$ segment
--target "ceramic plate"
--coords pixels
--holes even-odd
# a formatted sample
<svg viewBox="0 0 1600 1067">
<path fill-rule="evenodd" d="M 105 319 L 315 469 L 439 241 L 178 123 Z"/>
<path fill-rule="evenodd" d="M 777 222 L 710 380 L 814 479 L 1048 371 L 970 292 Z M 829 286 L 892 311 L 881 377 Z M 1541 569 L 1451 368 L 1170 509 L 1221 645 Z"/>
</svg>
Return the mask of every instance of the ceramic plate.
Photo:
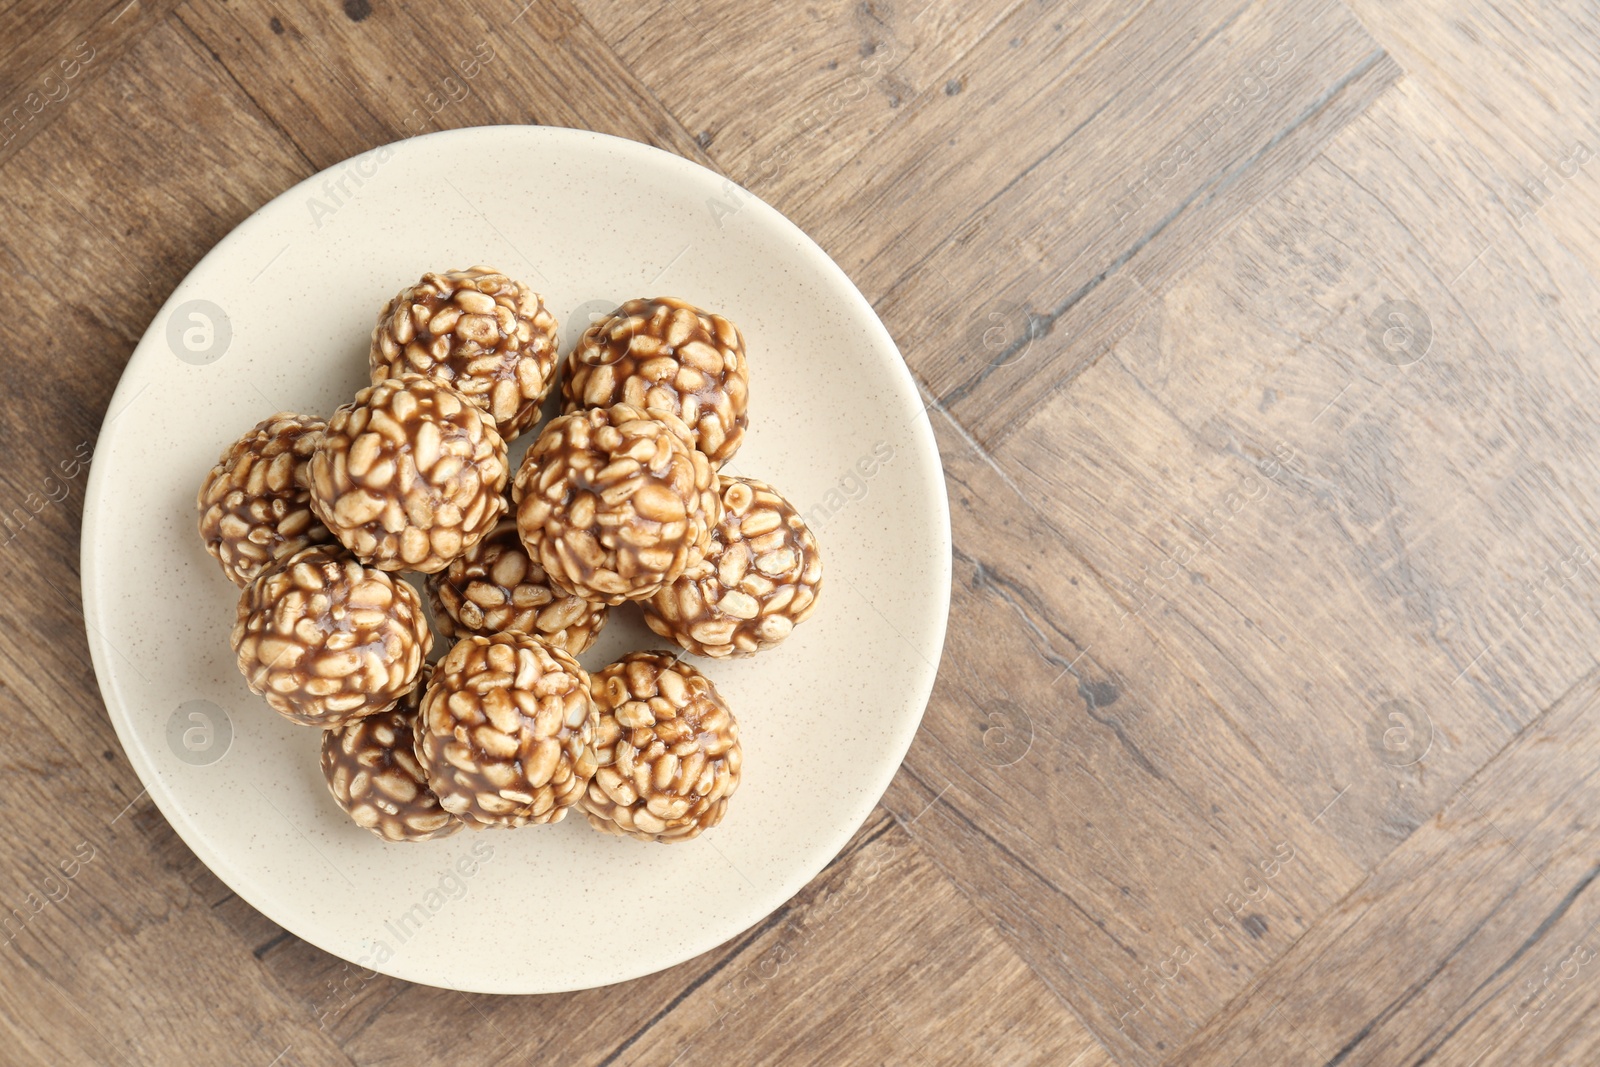
<svg viewBox="0 0 1600 1067">
<path fill-rule="evenodd" d="M 754 925 L 806 885 L 847 842 L 891 781 L 920 722 L 942 648 L 950 581 L 949 525 L 943 478 L 924 405 L 889 334 L 842 270 L 779 212 L 697 164 L 641 144 L 589 132 L 537 127 L 487 127 L 437 133 L 363 154 L 290 189 L 243 222 L 191 271 L 144 334 L 112 400 L 93 461 L 83 523 L 82 576 L 90 647 L 106 705 L 129 759 L 162 813 L 198 856 L 241 897 L 290 932 L 360 967 L 421 983 L 487 993 L 541 993 L 599 986 L 655 972 L 710 949 Z M 751 429 L 730 470 L 771 482 L 797 505 L 818 534 L 826 566 L 818 612 L 780 648 L 743 662 L 700 662 L 738 715 L 745 752 L 744 778 L 724 823 L 688 844 L 666 846 L 600 836 L 578 816 L 553 826 L 462 834 L 428 844 L 386 844 L 351 823 L 334 804 L 318 770 L 319 732 L 287 723 L 247 690 L 228 649 L 237 593 L 197 539 L 194 494 L 222 450 L 256 422 L 281 409 L 326 417 L 365 383 L 368 334 L 385 299 L 427 270 L 488 263 L 537 288 L 560 319 L 563 353 L 593 317 L 634 296 L 676 295 L 729 316 L 747 336 L 751 383 Z M 583 660 L 593 670 L 634 648 L 661 647 L 627 605 Z"/>
</svg>

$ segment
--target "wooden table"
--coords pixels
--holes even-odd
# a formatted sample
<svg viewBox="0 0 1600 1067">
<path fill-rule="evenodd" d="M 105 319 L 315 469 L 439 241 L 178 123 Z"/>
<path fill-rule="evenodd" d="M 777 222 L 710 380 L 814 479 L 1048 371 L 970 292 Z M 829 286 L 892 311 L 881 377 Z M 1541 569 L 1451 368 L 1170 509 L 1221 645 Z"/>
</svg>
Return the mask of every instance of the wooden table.
<svg viewBox="0 0 1600 1067">
<path fill-rule="evenodd" d="M 1600 13 L 1580 0 L 1190 0 L 1186 2 L 539 0 L 400 5 L 379 0 L 0 0 L 0 253 L 5 341 L 0 747 L 0 1062 L 7 1064 L 1190 1064 L 1589 1064 L 1600 1061 L 1600 689 L 1599 646 L 1600 386 Z M 318 169 L 413 132 L 486 123 L 572 124 L 651 142 L 721 171 L 779 207 L 818 239 L 872 299 L 927 392 L 948 475 L 956 549 L 950 634 L 936 691 L 903 772 L 849 848 L 808 889 L 755 929 L 702 958 L 621 987 L 544 998 L 473 997 L 371 976 L 304 944 L 233 897 L 164 824 L 120 753 L 89 666 L 75 565 L 86 463 L 123 363 L 162 301 L 198 258 L 254 208 Z"/>
</svg>

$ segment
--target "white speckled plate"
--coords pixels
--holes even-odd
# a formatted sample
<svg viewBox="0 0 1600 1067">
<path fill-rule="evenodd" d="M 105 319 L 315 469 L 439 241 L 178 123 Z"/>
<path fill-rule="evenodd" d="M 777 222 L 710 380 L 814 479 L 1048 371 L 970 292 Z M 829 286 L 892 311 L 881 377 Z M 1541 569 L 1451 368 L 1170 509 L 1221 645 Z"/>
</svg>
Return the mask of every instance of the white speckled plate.
<svg viewBox="0 0 1600 1067">
<path fill-rule="evenodd" d="M 922 402 L 891 338 L 850 280 L 810 239 L 772 208 L 694 163 L 637 143 L 578 130 L 493 126 L 433 134 L 362 155 L 292 188 L 243 222 L 189 274 L 145 333 L 113 398 L 94 458 L 84 517 L 81 565 L 89 641 L 102 693 L 127 755 L 160 810 L 198 856 L 240 896 L 287 930 L 369 972 L 474 992 L 543 993 L 610 984 L 666 968 L 733 938 L 779 907 L 836 856 L 889 784 L 920 722 L 942 648 L 951 578 L 948 514 L 941 468 Z M 194 492 L 221 450 L 256 422 L 279 409 L 326 416 L 366 382 L 366 339 L 382 302 L 427 270 L 490 263 L 537 288 L 562 322 L 563 352 L 589 318 L 632 296 L 677 295 L 728 315 L 746 333 L 751 373 L 751 429 L 732 471 L 771 481 L 809 517 L 825 554 L 825 581 L 818 611 L 783 647 L 745 662 L 701 664 L 736 710 L 746 750 L 744 780 L 723 824 L 686 845 L 662 846 L 600 836 L 578 816 L 551 827 L 471 833 L 419 845 L 385 844 L 348 821 L 329 796 L 318 769 L 319 733 L 287 723 L 247 690 L 227 646 L 237 595 L 195 535 Z M 583 661 L 595 669 L 631 648 L 661 646 L 626 606 Z"/>
</svg>

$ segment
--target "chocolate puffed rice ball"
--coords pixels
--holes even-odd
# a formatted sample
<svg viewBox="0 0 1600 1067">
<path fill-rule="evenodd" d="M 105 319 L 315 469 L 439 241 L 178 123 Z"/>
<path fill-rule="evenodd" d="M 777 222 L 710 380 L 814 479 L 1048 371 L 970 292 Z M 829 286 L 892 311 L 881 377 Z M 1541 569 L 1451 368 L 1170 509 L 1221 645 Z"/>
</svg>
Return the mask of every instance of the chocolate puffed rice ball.
<svg viewBox="0 0 1600 1067">
<path fill-rule="evenodd" d="M 310 461 L 311 507 L 347 548 L 366 563 L 384 570 L 440 571 L 490 532 L 504 512 L 508 467 L 506 447 L 489 415 L 449 385 L 416 374 L 384 380 L 357 393 L 355 400 L 336 411 Z"/>
<path fill-rule="evenodd" d="M 328 728 L 387 710 L 415 687 L 433 641 L 415 589 L 392 575 L 364 565 L 336 545 L 304 548 L 256 580 L 240 597 L 231 643 L 248 686 L 281 714 L 299 724 Z"/>
<path fill-rule="evenodd" d="M 462 638 L 439 663 L 420 707 L 415 752 L 441 805 L 473 828 L 525 826 L 529 823 L 557 823 L 580 798 L 595 769 L 592 745 L 599 719 L 589 691 L 589 676 L 571 655 L 540 638 L 516 631 Z"/>
<path fill-rule="evenodd" d="M 589 408 L 551 420 L 525 457 L 514 481 L 518 528 L 530 556 L 539 562 L 553 587 L 608 606 L 649 597 L 703 557 L 722 507 L 712 469 L 705 455 L 686 443 L 682 421 L 667 413 L 651 413 L 620 403 L 609 408 Z"/>
<path fill-rule="evenodd" d="M 508 442 L 537 423 L 541 404 L 551 385 L 557 357 L 557 323 L 538 293 L 492 268 L 476 265 L 464 270 L 426 273 L 418 283 L 401 291 L 383 308 L 372 335 L 369 359 L 372 383 L 410 373 L 422 374 L 451 385 L 493 416 L 500 435 Z"/>
<path fill-rule="evenodd" d="M 542 567 L 527 554 L 514 519 L 507 518 L 487 537 L 443 571 L 428 576 L 425 583 L 440 632 L 450 639 L 472 633 L 485 636 L 513 629 L 542 637 L 576 657 L 591 647 L 607 619 L 610 608 L 552 588 Z"/>
<path fill-rule="evenodd" d="M 581 336 L 569 357 L 562 387 L 565 414 L 581 408 L 625 403 L 652 412 L 665 412 L 679 417 L 691 432 L 691 443 L 705 453 L 715 470 L 739 449 L 748 423 L 748 371 L 742 334 L 729 320 L 674 297 L 629 300 L 608 317 L 591 325 Z"/>
<path fill-rule="evenodd" d="M 592 676 L 591 691 L 600 714 L 595 753 L 598 766 L 582 800 L 584 813 L 595 830 L 666 843 L 690 840 L 721 821 L 740 780 L 742 754 L 736 721 L 713 684 L 701 672 L 663 652 L 634 652 Z"/>
<path fill-rule="evenodd" d="M 715 658 L 750 655 L 777 646 L 814 611 L 822 577 L 822 562 L 815 538 L 795 509 L 766 483 L 751 478 L 720 477 L 723 511 L 704 559 L 642 605 L 645 621 L 653 632 L 698 655 Z"/>
<path fill-rule="evenodd" d="M 321 767 L 333 798 L 354 822 L 387 841 L 400 842 L 423 841 L 447 836 L 461 830 L 464 824 L 442 808 L 436 795 L 431 791 L 414 751 L 414 726 L 429 670 L 425 665 L 419 685 L 393 708 L 323 732 Z"/>
<path fill-rule="evenodd" d="M 325 421 L 282 411 L 259 423 L 225 451 L 204 481 L 197 497 L 200 535 L 208 552 L 218 560 L 229 579 L 243 589 L 273 563 L 312 544 L 331 542 L 334 536 L 311 511 L 307 483 L 309 458 L 323 435 Z"/>
</svg>

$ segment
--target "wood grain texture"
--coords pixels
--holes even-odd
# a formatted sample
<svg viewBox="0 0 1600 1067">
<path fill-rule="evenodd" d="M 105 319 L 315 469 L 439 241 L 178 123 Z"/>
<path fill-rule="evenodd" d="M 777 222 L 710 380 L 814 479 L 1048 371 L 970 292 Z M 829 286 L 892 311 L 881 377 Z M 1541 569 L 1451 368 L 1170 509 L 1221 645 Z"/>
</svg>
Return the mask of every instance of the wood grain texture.
<svg viewBox="0 0 1600 1067">
<path fill-rule="evenodd" d="M 1399 72 L 1341 4 L 1280 3 L 1151 5 L 1045 3 L 978 5 L 952 16 L 941 6 L 835 3 L 792 8 L 761 40 L 754 59 L 764 74 L 749 97 L 718 94 L 720 40 L 702 31 L 708 25 L 740 26 L 767 17 L 733 3 L 673 3 L 614 39 L 618 50 L 731 176 L 786 210 L 849 270 L 880 309 L 913 366 L 981 441 L 993 443 L 1108 346 L 1190 254 L 1275 183 L 1292 174 Z M 1024 69 L 1038 75 L 1020 80 L 1000 73 Z M 1015 366 L 1020 347 L 1031 352 L 1027 367 Z M 732 194 L 715 214 L 738 210 Z"/>
<path fill-rule="evenodd" d="M 1600 837 L 1600 679 L 1591 673 L 1530 728 L 1259 979 L 1258 987 L 1182 1052 L 1178 1061 L 1198 1067 L 1312 1062 L 1357 1065 L 1442 1063 L 1480 1066 L 1593 1063 L 1600 1054 L 1600 1039 L 1591 1023 L 1600 1004 L 1595 958 L 1600 950 L 1600 893 L 1594 844 Z"/>
<path fill-rule="evenodd" d="M 1308 929 L 1312 920 L 1359 880 L 1363 870 L 1315 820 L 1317 813 L 1286 809 L 1270 753 L 1237 722 L 1238 713 L 1184 674 L 1191 664 L 1123 615 L 1121 605 L 1094 570 L 1061 546 L 1063 534 L 1019 495 L 1006 474 L 942 414 L 936 420 L 951 491 L 956 558 L 952 629 L 938 687 L 901 779 L 885 802 L 912 827 L 916 838 L 1123 1063 L 1156 1063 Z M 996 649 L 1007 649 L 1002 669 L 995 669 Z"/>
<path fill-rule="evenodd" d="M 629 67 L 694 136 L 717 166 L 750 190 L 790 212 L 812 233 L 822 237 L 818 225 L 838 219 L 805 208 L 815 193 L 831 208 L 839 206 L 830 179 L 854 162 L 891 128 L 917 120 L 921 109 L 938 98 L 956 98 L 967 86 L 954 67 L 988 36 L 1007 31 L 1018 0 L 995 0 L 959 5 L 911 0 L 903 5 L 840 0 L 804 5 L 750 5 L 731 0 L 660 0 L 638 4 L 606 0 L 579 0 L 580 7 Z M 755 75 L 742 81 L 739 94 L 729 93 L 728 40 L 748 42 L 736 64 Z M 718 223 L 739 205 L 731 194 L 707 220 Z"/>
<path fill-rule="evenodd" d="M 219 58 L 228 71 L 317 168 L 329 167 L 356 152 L 401 138 L 466 125 L 525 123 L 581 127 L 640 140 L 695 158 L 699 148 L 564 0 L 544 0 L 532 5 L 505 0 L 448 8 L 426 5 L 336 5 L 299 0 L 270 7 L 189 2 L 179 12 L 181 19 Z"/>
<path fill-rule="evenodd" d="M 177 0 L 60 0 L 52 3 L 39 0 L 19 0 L 0 11 L 0 163 L 44 131 L 65 111 L 70 101 L 79 96 L 135 42 L 164 19 Z"/>
<path fill-rule="evenodd" d="M 773 1064 L 914 1063 L 949 1065 L 986 1063 L 1110 1065 L 1104 1051 L 948 882 L 887 814 L 868 823 L 839 863 L 786 907 L 767 919 L 722 967 L 673 1003 L 671 1012 L 645 1034 L 618 1047 L 613 1063 L 638 1065 L 699 1061 Z"/>
<path fill-rule="evenodd" d="M 1157 643 L 1180 667 L 1146 702 L 1179 707 L 1193 685 L 1217 711 L 1187 718 L 1209 734 L 1198 746 L 1219 753 L 1247 744 L 1280 787 L 1267 811 L 1313 821 L 1359 869 L 1377 864 L 1544 709 L 1593 669 L 1599 602 L 1589 559 L 1597 506 L 1588 422 L 1552 414 L 1594 391 L 1595 278 L 1544 226 L 1522 225 L 1495 195 L 1495 172 L 1418 85 L 1394 88 L 1308 167 L 1218 243 L 1129 336 L 997 451 L 977 513 L 993 516 L 1017 509 L 991 500 L 1008 479 L 1035 513 L 1030 530 L 983 529 L 987 549 L 1012 565 L 984 566 L 1005 581 L 1048 657 L 1073 667 L 1089 694 L 1117 650 L 1104 635 L 1113 621 Z M 957 878 L 1004 919 L 1022 951 L 1071 908 L 1017 874 L 1010 880 Z M 1125 1060 L 1169 1057 L 1184 1030 L 1149 1010 L 1195 997 L 1180 973 L 1131 1018 L 1159 1028 L 1125 1053 L 1116 1034 L 1096 1031 Z M 984 849 L 983 805 L 965 809 L 953 788 L 962 847 L 928 846 L 936 858 Z M 1057 858 L 1047 839 L 978 862 L 1033 873 Z M 1028 956 L 1058 989 L 1086 989 L 1070 963 Z M 1140 651 L 1113 680 L 1138 677 L 1162 657 Z M 1347 870 L 1315 886 L 1333 900 L 1354 889 Z M 1063 547 L 1027 567 L 1021 551 L 1054 540 Z M 1136 910 L 1101 917 L 1120 939 Z M 1184 897 L 1170 888 L 1156 894 L 1168 910 Z M 1221 1064 L 1252 1047 L 1233 1039 Z M 1556 792 L 1572 786 L 1568 773 L 1553 769 Z M 1285 1062 L 1281 1048 L 1252 1062 Z M 1204 794 L 1217 804 L 1221 773 Z M 1050 621 L 1071 612 L 1070 632 Z M 1018 823 L 1037 836 L 1038 816 Z M 1167 973 L 1173 962 L 1139 961 Z M 1458 1008 L 1440 992 L 1439 1012 Z"/>
<path fill-rule="evenodd" d="M 841 176 L 840 189 L 827 191 L 830 221 L 818 223 L 824 235 L 853 235 L 841 258 L 847 268 L 917 288 L 885 302 L 885 317 L 927 383 L 980 440 L 992 445 L 1013 430 L 1048 394 L 1103 352 L 1124 322 L 1148 303 L 1148 292 L 1183 263 L 1173 245 L 1192 250 L 1270 185 L 1298 169 L 1317 144 L 1375 96 L 1398 72 L 1342 7 L 1268 4 L 1163 6 L 1079 5 L 1053 11 L 1030 4 L 962 61 L 974 86 L 953 99 L 930 104 L 922 123 L 907 122 L 886 136 L 887 149 L 905 162 L 885 177 L 859 166 Z M 1033 95 L 1003 80 L 987 85 L 983 72 L 1016 63 L 1058 72 L 1046 91 Z M 963 220 L 953 234 L 942 215 L 922 207 L 934 190 Z M 1111 72 L 1140 71 L 1132 84 Z M 1265 180 L 1242 180 L 1258 164 Z"/>
<path fill-rule="evenodd" d="M 6 680 L 4 714 L 33 728 L 3 756 L 9 779 L 55 784 L 30 799 L 5 791 L 13 844 L 4 847 L 8 957 L 0 971 L 8 1062 L 98 1062 L 415 1063 L 419 1057 L 460 1060 L 464 1041 L 480 1063 L 500 1062 L 533 1046 L 558 1061 L 646 1063 L 663 1042 L 701 1043 L 694 1059 L 714 1063 L 727 1043 L 766 1042 L 770 1063 L 790 1059 L 789 1027 L 771 1028 L 777 1006 L 831 1029 L 830 1055 L 960 1062 L 991 1053 L 1021 1062 L 1109 1063 L 1089 1035 L 884 815 L 869 829 L 872 837 L 751 938 L 625 988 L 557 998 L 475 998 L 364 975 L 289 936 L 239 901 L 193 858 L 140 794 L 96 708 L 72 564 L 83 472 L 58 469 L 92 441 L 120 366 L 164 295 L 215 240 L 277 191 L 357 146 L 393 137 L 403 94 L 387 110 L 356 108 L 336 78 L 317 97 L 237 78 L 217 58 L 231 46 L 241 72 L 292 68 L 226 28 L 250 23 L 248 12 L 207 7 L 163 20 L 7 167 L 5 273 L 35 293 L 17 327 L 56 337 L 55 347 L 13 350 L 19 380 L 4 433 L 10 459 L 0 485 L 18 508 L 5 562 L 11 589 L 0 647 L 31 670 Z M 647 138 L 672 122 L 609 100 L 599 86 L 533 87 L 512 77 L 511 94 L 588 102 L 570 120 Z M 454 116 L 459 123 L 529 119 L 521 107 L 471 111 L 492 96 L 476 89 Z M 795 995 L 822 972 L 840 979 L 829 1007 Z M 616 60 L 602 50 L 572 63 L 615 87 Z M 309 86 L 313 67 L 363 61 L 334 48 L 300 61 Z M 182 143 L 186 168 L 151 170 L 145 162 Z M 44 632 L 71 635 L 42 660 L 26 646 Z M 256 20 L 263 35 L 291 37 L 287 12 Z M 859 953 L 856 938 L 873 928 L 896 952 Z M 122 174 L 122 197 L 101 196 L 98 175 Z M 64 483 L 66 495 L 31 516 L 28 505 Z M 937 973 L 952 964 L 966 975 L 955 991 Z M 62 759 L 66 752 L 95 752 L 93 762 Z M 389 30 L 399 42 L 416 33 L 415 25 Z M 103 798 L 85 808 L 67 793 Z M 788 982 L 773 986 L 775 960 Z M 325 47 L 337 22 L 315 39 Z"/>
<path fill-rule="evenodd" d="M 48 73 L 63 74 L 54 61 L 76 53 L 75 46 L 84 41 L 92 27 L 115 16 L 125 4 L 115 0 L 6 0 L 0 6 L 0 82 L 0 99 L 9 100 L 27 78 Z M 49 92 L 56 87 L 53 82 L 44 92 Z"/>
<path fill-rule="evenodd" d="M 221 74 L 170 22 L 150 29 L 63 107 L 46 136 L 37 136 L 4 167 L 7 195 L 0 202 L 7 290 L 29 295 L 13 310 L 19 334 L 51 338 L 50 345 L 8 344 L 6 356 L 15 380 L 8 392 L 4 441 L 9 460 L 0 475 L 6 525 L 0 569 L 9 590 L 0 635 L 8 742 L 2 761 L 7 835 L 0 867 L 0 1009 L 8 1063 L 196 1063 L 231 1048 L 247 1061 L 265 1063 L 291 1042 L 302 1064 L 349 1064 L 336 1044 L 306 1027 L 304 1018 L 267 973 L 236 960 L 227 929 L 161 858 L 175 840 L 116 751 L 117 742 L 96 698 L 79 607 L 75 550 L 86 465 L 111 390 L 139 332 L 195 258 L 260 203 L 303 173 L 284 163 L 284 148 Z M 146 164 L 179 142 L 187 146 L 190 168 L 175 175 L 153 173 Z M 219 164 L 245 144 L 257 151 L 255 168 L 235 173 Z M 120 174 L 122 196 L 106 198 L 98 174 Z M 228 136 L 203 135 L 209 121 Z"/>
<path fill-rule="evenodd" d="M 825 0 L 761 10 L 726 0 L 480 0 L 453 8 L 382 2 L 0 0 L 1 252 L 13 386 L 0 416 L 5 598 L 0 599 L 0 812 L 0 1059 L 8 1063 L 485 1064 L 973 1064 L 1591 1063 L 1596 1056 L 1594 763 L 1600 585 L 1594 578 L 1600 277 L 1596 13 L 1577 4 L 1432 0 L 1401 6 L 1297 0 L 1146 4 Z M 496 122 L 573 124 L 644 140 L 722 170 L 803 223 L 858 279 L 926 385 L 951 495 L 956 551 L 951 636 L 923 729 L 882 807 L 814 883 L 758 928 L 683 966 L 608 990 L 535 998 L 478 998 L 370 976 L 297 940 L 234 897 L 170 831 L 118 754 L 88 663 L 74 566 L 85 464 L 120 369 L 156 308 L 188 269 L 251 210 L 316 169 L 414 132 Z M 83 43 L 94 52 L 67 81 L 42 81 Z"/>
<path fill-rule="evenodd" d="M 556 1062 L 624 1064 L 705 1063 L 1036 1063 L 1107 1067 L 1111 1060 L 1050 991 L 979 917 L 886 811 L 879 810 L 817 881 L 755 929 L 697 960 L 621 986 L 570 994 L 514 998 L 448 993 L 365 972 L 292 938 L 240 905 L 196 862 L 186 873 L 218 900 L 264 967 L 296 995 L 315 1024 L 361 1064 Z"/>
<path fill-rule="evenodd" d="M 1163 299 L 1162 309 L 1028 432 L 1000 453 L 1031 498 L 1070 525 L 1097 514 L 1103 536 L 1082 539 L 1086 551 L 1121 590 L 1136 618 L 1153 627 L 1170 612 L 1201 618 L 1210 682 L 1236 706 L 1300 704 L 1301 714 L 1275 715 L 1254 726 L 1290 780 L 1314 784 L 1301 801 L 1309 812 L 1372 766 L 1361 718 L 1392 700 L 1413 702 L 1446 743 L 1440 754 L 1465 756 L 1461 768 L 1421 783 L 1414 815 L 1435 809 L 1437 790 L 1495 750 L 1586 670 L 1592 626 L 1580 550 L 1594 526 L 1591 462 L 1578 424 L 1548 422 L 1546 398 L 1583 395 L 1592 388 L 1593 279 L 1559 246 L 1515 229 L 1472 150 L 1412 86 L 1388 95 Z M 1264 634 L 1290 654 L 1263 662 L 1276 681 L 1223 682 L 1222 663 L 1249 663 Z M 1070 485 L 1055 472 L 1068 454 L 1090 448 L 1117 459 L 1113 470 Z M 1105 528 L 1104 499 L 1117 490 L 1145 497 L 1122 537 Z M 1425 358 L 1384 349 L 1397 312 L 1428 338 Z M 1531 316 L 1525 311 L 1547 285 L 1569 296 L 1572 310 Z M 1361 835 L 1393 825 L 1380 804 L 1356 820 Z M 1110 409 L 1134 415 L 1143 427 L 1137 439 L 1109 426 Z M 1252 279 L 1267 275 L 1288 279 L 1287 291 L 1252 292 Z M 1386 846 L 1381 836 L 1349 842 L 1372 860 Z M 1206 486 L 1194 477 L 1201 462 L 1230 472 Z M 1486 245 L 1497 266 L 1479 273 L 1469 265 Z M 1379 794 L 1352 789 L 1349 817 Z M 1320 742 L 1284 735 L 1287 730 L 1318 729 Z M 1314 689 L 1303 683 L 1306 662 L 1320 666 Z M 1278 471 L 1264 492 L 1254 490 L 1266 466 Z M 1352 720 L 1342 730 L 1326 730 L 1331 715 Z M 1492 339 L 1476 313 L 1495 314 Z M 1329 745 L 1347 748 L 1348 756 L 1329 762 Z M 1159 475 L 1129 483 L 1134 467 Z"/>
</svg>

